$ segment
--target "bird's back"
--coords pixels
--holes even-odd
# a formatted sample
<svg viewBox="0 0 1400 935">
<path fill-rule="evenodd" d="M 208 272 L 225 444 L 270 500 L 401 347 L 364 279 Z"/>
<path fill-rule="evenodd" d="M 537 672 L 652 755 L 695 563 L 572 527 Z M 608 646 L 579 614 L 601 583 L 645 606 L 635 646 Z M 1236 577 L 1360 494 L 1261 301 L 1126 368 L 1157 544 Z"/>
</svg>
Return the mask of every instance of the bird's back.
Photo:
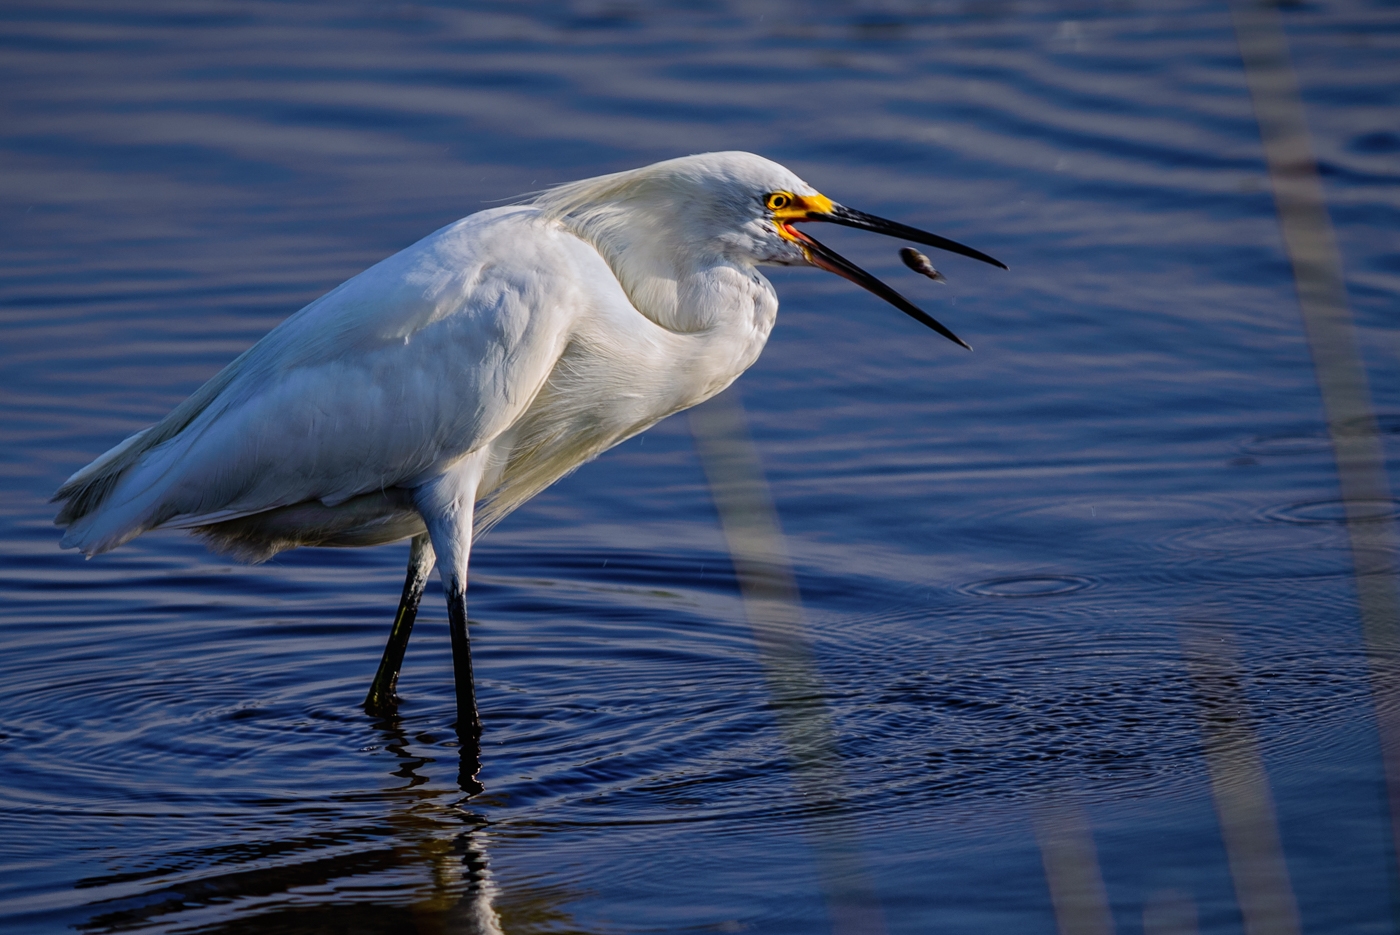
<svg viewBox="0 0 1400 935">
<path fill-rule="evenodd" d="M 313 500 L 333 507 L 369 491 L 415 483 L 500 433 L 529 405 L 567 344 L 575 318 L 609 296 L 606 268 L 591 250 L 529 207 L 486 211 L 454 223 L 337 287 L 279 325 L 158 424 L 126 440 L 72 477 L 54 496 L 65 503 L 56 521 L 69 527 L 62 544 L 91 554 L 107 550 L 156 525 L 200 526 Z"/>
</svg>

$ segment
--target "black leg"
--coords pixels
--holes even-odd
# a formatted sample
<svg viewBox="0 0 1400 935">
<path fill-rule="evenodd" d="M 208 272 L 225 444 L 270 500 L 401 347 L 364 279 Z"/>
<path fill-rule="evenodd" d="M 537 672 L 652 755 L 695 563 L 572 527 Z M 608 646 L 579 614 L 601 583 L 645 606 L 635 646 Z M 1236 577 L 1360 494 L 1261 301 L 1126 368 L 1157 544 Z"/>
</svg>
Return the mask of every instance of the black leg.
<svg viewBox="0 0 1400 935">
<path fill-rule="evenodd" d="M 469 796 L 483 791 L 484 786 L 475 778 L 480 769 L 480 740 L 482 729 L 475 698 L 471 653 L 467 622 L 465 589 L 455 574 L 451 579 L 447 596 L 449 625 L 451 638 L 457 711 L 456 729 L 460 746 L 459 785 Z"/>
<path fill-rule="evenodd" d="M 454 575 L 447 595 L 448 613 L 452 650 L 457 708 L 457 733 L 464 738 L 469 734 L 479 738 L 482 729 L 475 698 L 470 643 L 467 621 L 465 589 Z"/>
<path fill-rule="evenodd" d="M 446 597 L 452 650 L 457 717 L 455 726 L 460 748 L 459 786 L 470 795 L 483 791 L 475 776 L 480 768 L 480 738 L 482 729 L 475 698 L 467 615 L 466 593 L 476 491 L 489 449 L 482 448 L 476 457 L 465 458 L 447 473 L 415 490 L 414 502 L 431 536 Z"/>
<path fill-rule="evenodd" d="M 435 561 L 435 554 L 428 535 L 424 533 L 412 539 L 406 577 L 398 610 L 379 667 L 364 704 L 366 712 L 374 716 L 391 714 L 397 705 L 396 684 L 428 575 L 431 571 Z"/>
</svg>

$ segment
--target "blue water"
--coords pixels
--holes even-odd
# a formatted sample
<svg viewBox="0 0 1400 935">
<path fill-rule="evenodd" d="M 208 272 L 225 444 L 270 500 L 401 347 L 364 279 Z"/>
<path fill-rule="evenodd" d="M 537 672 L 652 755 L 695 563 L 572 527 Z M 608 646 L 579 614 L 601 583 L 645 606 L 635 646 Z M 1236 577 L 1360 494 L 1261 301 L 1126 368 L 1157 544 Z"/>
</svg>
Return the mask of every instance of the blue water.
<svg viewBox="0 0 1400 935">
<path fill-rule="evenodd" d="M 687 419 L 670 419 L 582 468 L 511 517 L 477 546 L 470 603 L 487 792 L 466 801 L 459 787 L 445 606 L 433 580 L 400 683 L 400 719 L 372 720 L 360 708 L 398 597 L 407 547 L 289 552 L 263 567 L 232 566 L 178 533 L 154 533 L 90 562 L 59 550 L 48 496 L 69 473 L 174 406 L 279 320 L 359 270 L 455 218 L 538 187 L 692 152 L 746 148 L 782 162 L 840 202 L 948 235 L 1007 261 L 1010 272 L 936 255 L 946 288 L 904 271 L 891 240 L 839 229 L 824 239 L 922 304 L 977 349 L 969 355 L 845 282 L 810 269 L 773 271 L 783 310 L 764 358 L 737 384 L 786 534 L 848 793 L 842 820 L 890 933 L 1056 932 L 1036 815 L 1065 806 L 1084 815 L 1118 933 L 1144 932 L 1144 907 L 1184 899 L 1203 933 L 1244 931 L 1202 749 L 1201 710 L 1181 646 L 1185 622 L 1206 620 L 1235 660 L 1242 706 L 1262 752 L 1292 888 L 1306 932 L 1391 932 L 1400 893 L 1335 468 L 1228 11 L 1222 2 L 1002 2 L 144 3 L 13 2 L 0 11 L 0 785 L 0 928 L 16 932 L 832 932 L 821 862 L 826 831 L 792 769 Z M 1390 457 L 1400 457 L 1400 8 L 1385 0 L 1315 1 L 1283 11 Z"/>
</svg>

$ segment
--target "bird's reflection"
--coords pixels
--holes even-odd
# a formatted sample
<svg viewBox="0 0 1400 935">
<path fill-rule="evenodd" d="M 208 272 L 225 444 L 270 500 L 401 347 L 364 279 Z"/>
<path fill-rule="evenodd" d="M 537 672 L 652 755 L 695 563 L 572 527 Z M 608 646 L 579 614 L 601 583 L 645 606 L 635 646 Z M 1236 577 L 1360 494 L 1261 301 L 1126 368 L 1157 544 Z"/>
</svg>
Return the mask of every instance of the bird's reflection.
<svg viewBox="0 0 1400 935">
<path fill-rule="evenodd" d="M 491 874 L 487 855 L 488 819 L 464 808 L 465 802 L 446 807 L 436 795 L 413 802 L 408 808 L 391 814 L 388 819 L 400 838 L 414 843 L 419 865 L 429 870 L 429 878 L 411 909 L 417 932 L 450 932 L 456 935 L 500 935 L 503 931 L 494 905 L 498 890 Z M 399 761 L 392 775 L 407 781 L 405 785 L 389 792 L 414 793 L 429 781 L 421 772 L 434 759 L 411 751 L 411 741 L 395 708 L 377 719 L 375 726 L 383 738 L 382 747 Z M 485 789 L 476 776 L 481 768 L 479 735 L 474 731 L 458 731 L 458 786 L 469 798 Z M 448 828 L 465 825 L 467 829 L 448 835 L 442 833 Z"/>
<path fill-rule="evenodd" d="M 400 768 L 393 774 L 410 780 L 410 785 L 426 782 L 425 778 L 417 777 L 414 771 L 432 760 L 408 753 L 409 739 L 401 728 L 402 720 L 398 713 L 398 700 L 390 690 L 375 706 L 366 703 L 366 710 L 374 720 L 376 726 L 385 736 L 383 748 L 393 753 L 402 760 Z M 459 753 L 458 785 L 468 798 L 480 794 L 485 788 L 478 778 L 481 766 L 480 728 L 476 726 L 458 723 L 453 725 L 457 736 Z"/>
<path fill-rule="evenodd" d="M 459 744 L 459 767 L 457 780 L 459 788 L 469 797 L 482 793 L 485 788 L 478 778 L 481 766 L 480 732 L 472 730 L 458 730 Z"/>
<path fill-rule="evenodd" d="M 563 888 L 521 887 L 506 898 L 493 875 L 489 853 L 493 835 L 488 819 L 430 777 L 432 739 L 415 735 L 405 721 L 392 712 L 373 721 L 380 748 L 393 756 L 384 789 L 343 796 L 344 814 L 362 811 L 368 797 L 377 816 L 360 820 L 336 816 L 329 831 L 326 823 L 308 823 L 294 836 L 232 844 L 226 840 L 166 855 L 154 865 L 132 872 L 129 867 L 79 881 L 76 888 L 88 891 L 90 915 L 74 927 L 82 932 L 114 932 L 149 926 L 196 928 L 211 935 L 350 930 L 371 935 L 409 931 L 458 935 L 483 935 L 575 927 L 559 906 L 578 896 Z M 458 781 L 464 792 L 479 791 L 480 745 L 463 740 Z M 267 803 L 272 810 L 303 813 L 305 801 L 283 799 Z M 307 901 L 307 891 L 331 892 L 331 898 Z M 502 917 L 514 917 L 518 923 L 507 926 Z"/>
</svg>

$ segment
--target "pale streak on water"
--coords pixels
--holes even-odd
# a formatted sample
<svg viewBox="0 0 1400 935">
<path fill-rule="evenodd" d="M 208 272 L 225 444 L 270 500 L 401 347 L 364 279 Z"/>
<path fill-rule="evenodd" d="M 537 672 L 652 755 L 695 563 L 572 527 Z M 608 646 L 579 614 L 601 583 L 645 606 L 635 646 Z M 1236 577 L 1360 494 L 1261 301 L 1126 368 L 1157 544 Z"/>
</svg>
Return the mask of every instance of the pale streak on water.
<svg viewBox="0 0 1400 935">
<path fill-rule="evenodd" d="M 481 796 L 459 807 L 445 616 L 434 584 L 401 681 L 402 721 L 376 724 L 358 710 L 396 601 L 406 548 L 295 553 L 256 569 L 225 564 L 180 535 L 154 535 L 89 563 L 57 550 L 46 497 L 72 469 L 166 411 L 288 313 L 358 270 L 462 214 L 538 186 L 697 150 L 748 148 L 784 162 L 838 200 L 959 238 L 1010 263 L 1009 274 L 946 257 L 947 288 L 904 271 L 892 241 L 832 231 L 832 244 L 911 295 L 978 349 L 966 354 L 845 283 L 811 270 L 775 273 L 784 311 L 765 358 L 740 383 L 791 555 L 869 869 L 890 933 L 1056 930 L 1032 815 L 1044 802 L 1070 798 L 1087 818 L 1116 932 L 1136 932 L 1166 894 L 1193 909 L 1201 933 L 1242 931 L 1177 631 L 1183 608 L 1224 607 L 1304 932 L 1390 931 L 1396 896 L 1377 743 L 1334 466 L 1228 11 L 1222 2 L 555 4 L 58 3 L 0 10 L 0 388 L 0 867 L 0 927 L 12 932 L 241 931 L 808 932 L 827 927 L 807 825 L 711 501 L 683 422 L 666 422 L 578 472 L 499 527 L 478 549 L 471 606 L 486 738 Z M 1400 9 L 1380 1 L 1300 4 L 1284 14 L 1387 448 L 1400 428 L 1395 312 L 1400 281 Z"/>
</svg>

